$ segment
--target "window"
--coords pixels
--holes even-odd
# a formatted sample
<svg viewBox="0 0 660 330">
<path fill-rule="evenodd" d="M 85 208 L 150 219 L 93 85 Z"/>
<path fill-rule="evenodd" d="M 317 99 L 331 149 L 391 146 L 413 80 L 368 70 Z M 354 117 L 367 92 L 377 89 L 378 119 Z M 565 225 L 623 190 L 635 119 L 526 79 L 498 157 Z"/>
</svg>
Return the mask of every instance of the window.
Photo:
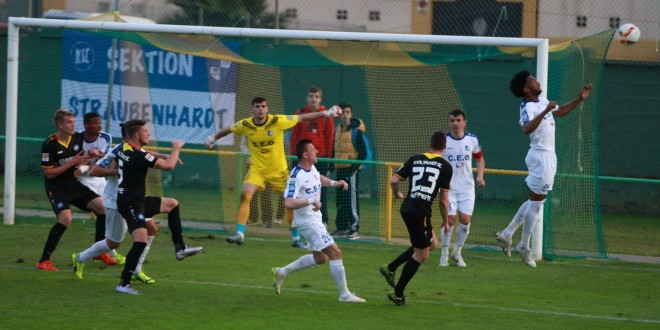
<svg viewBox="0 0 660 330">
<path fill-rule="evenodd" d="M 369 20 L 372 21 L 380 21 L 380 11 L 369 11 Z"/>
<path fill-rule="evenodd" d="M 285 16 L 289 18 L 295 19 L 298 17 L 297 13 L 297 9 L 295 8 L 287 8 L 285 11 Z"/>
<path fill-rule="evenodd" d="M 102 13 L 108 12 L 111 11 L 110 7 L 110 3 L 108 2 L 99 2 L 98 5 L 98 11 Z"/>
<path fill-rule="evenodd" d="M 585 28 L 587 25 L 587 17 L 585 16 L 577 16 L 577 23 L 576 21 L 577 27 L 580 27 Z"/>
<path fill-rule="evenodd" d="M 611 28 L 615 28 L 619 26 L 620 26 L 620 17 L 610 17 L 609 20 L 609 27 Z"/>
<path fill-rule="evenodd" d="M 134 15 L 140 16 L 144 16 L 146 12 L 146 7 L 144 3 L 133 3 L 135 4 L 131 4 L 131 9 Z"/>
<path fill-rule="evenodd" d="M 337 10 L 337 19 L 340 20 L 347 20 L 348 16 L 348 11 L 343 9 L 339 9 L 341 10 Z"/>
</svg>

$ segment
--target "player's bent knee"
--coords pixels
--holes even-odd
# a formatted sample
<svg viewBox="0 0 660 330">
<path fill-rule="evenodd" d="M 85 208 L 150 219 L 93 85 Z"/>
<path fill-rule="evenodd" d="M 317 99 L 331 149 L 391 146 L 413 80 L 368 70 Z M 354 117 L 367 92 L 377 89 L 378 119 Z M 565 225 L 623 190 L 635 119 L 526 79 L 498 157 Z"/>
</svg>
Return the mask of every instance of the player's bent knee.
<svg viewBox="0 0 660 330">
<path fill-rule="evenodd" d="M 121 243 L 119 242 L 115 242 L 109 239 L 106 239 L 106 242 L 109 248 L 112 249 L 116 249 L 120 247 Z"/>
<path fill-rule="evenodd" d="M 318 265 L 322 265 L 323 264 L 327 261 L 328 257 L 325 253 L 321 252 L 316 252 L 316 250 L 313 254 L 314 259 L 316 264 Z"/>
<path fill-rule="evenodd" d="M 155 236 L 158 234 L 159 230 L 159 229 L 154 219 L 151 220 L 146 222 L 147 235 L 150 236 Z"/>
<path fill-rule="evenodd" d="M 167 213 L 178 206 L 179 204 L 178 200 L 177 200 L 173 198 L 166 197 L 162 197 L 161 200 L 161 211 L 165 213 Z"/>
</svg>

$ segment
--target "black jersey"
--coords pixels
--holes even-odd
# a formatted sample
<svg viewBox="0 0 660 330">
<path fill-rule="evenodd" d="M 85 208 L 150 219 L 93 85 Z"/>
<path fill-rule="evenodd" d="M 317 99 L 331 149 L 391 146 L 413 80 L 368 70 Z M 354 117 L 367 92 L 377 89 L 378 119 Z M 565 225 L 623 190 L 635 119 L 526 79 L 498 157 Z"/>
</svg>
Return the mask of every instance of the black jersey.
<svg viewBox="0 0 660 330">
<path fill-rule="evenodd" d="M 440 189 L 449 190 L 452 173 L 451 165 L 441 155 L 430 153 L 425 153 L 412 156 L 395 174 L 404 180 L 410 177 L 408 188 L 408 193 L 401 206 L 400 212 L 430 217 L 432 213 L 432 204 Z"/>
<path fill-rule="evenodd" d="M 146 193 L 145 181 L 148 172 L 148 168 L 155 168 L 158 161 L 153 155 L 147 153 L 142 150 L 127 143 L 123 143 L 122 146 L 117 153 L 116 160 L 118 164 L 118 187 L 117 204 L 119 209 L 133 202 L 137 201 L 144 200 Z"/>
<path fill-rule="evenodd" d="M 62 141 L 58 139 L 56 134 L 51 135 L 43 142 L 42 147 L 41 164 L 42 168 L 52 168 L 64 165 L 69 159 L 82 151 L 83 139 L 83 133 L 76 132 L 73 136 L 69 137 L 68 141 Z M 52 179 L 45 178 L 46 186 L 54 185 L 70 187 L 74 185 L 77 180 L 74 175 L 75 166 L 69 169 L 65 172 Z"/>
</svg>

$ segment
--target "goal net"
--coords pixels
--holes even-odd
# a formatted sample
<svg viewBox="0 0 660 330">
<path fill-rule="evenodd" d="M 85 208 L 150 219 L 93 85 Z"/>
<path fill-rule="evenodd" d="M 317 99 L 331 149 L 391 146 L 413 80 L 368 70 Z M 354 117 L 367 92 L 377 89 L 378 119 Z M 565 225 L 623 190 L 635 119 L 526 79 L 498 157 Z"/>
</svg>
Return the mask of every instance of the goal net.
<svg viewBox="0 0 660 330">
<path fill-rule="evenodd" d="M 55 130 L 50 118 L 57 108 L 69 108 L 76 116 L 78 130 L 82 130 L 82 115 L 90 111 L 101 113 L 105 129 L 119 142 L 119 122 L 137 118 L 147 120 L 152 134 L 152 146 L 166 153 L 172 139 L 184 139 L 183 164 L 173 172 L 153 173 L 150 178 L 151 193 L 177 198 L 181 203 L 182 218 L 190 229 L 229 231 L 235 223 L 243 177 L 249 167 L 249 155 L 241 150 L 241 139 L 230 135 L 220 141 L 220 152 L 203 150 L 204 137 L 250 114 L 250 100 L 256 96 L 266 97 L 272 114 L 292 114 L 305 105 L 307 87 L 314 85 L 323 89 L 323 104 L 329 106 L 344 101 L 353 105 L 353 117 L 363 120 L 376 160 L 359 173 L 360 242 L 407 242 L 407 231 L 398 213 L 399 201 L 391 202 L 388 187 L 389 177 L 410 155 L 427 151 L 429 137 L 434 130 L 449 130 L 449 111 L 463 108 L 468 120 L 467 130 L 479 136 L 486 161 L 486 187 L 476 188 L 476 204 L 467 248 L 495 249 L 494 233 L 506 226 L 527 196 L 524 159 L 530 142 L 518 125 L 519 100 L 508 91 L 509 80 L 516 71 L 529 70 L 544 83 L 548 99 L 564 103 L 576 97 L 582 85 L 591 81 L 597 86 L 594 95 L 571 115 L 557 120 L 558 173 L 554 189 L 544 206 L 543 257 L 606 257 L 600 222 L 597 151 L 598 92 L 605 56 L 614 30 L 551 47 L 546 68 L 539 60 L 535 39 L 456 37 L 373 34 L 330 33 L 147 25 L 104 23 L 94 26 L 56 20 L 18 19 L 21 27 L 15 107 L 16 131 L 11 131 L 11 114 L 7 118 L 7 141 L 16 138 L 15 209 L 50 209 L 44 194 L 38 150 L 44 138 Z M 254 197 L 251 222 L 274 225 L 283 217 L 280 197 L 268 189 Z M 328 193 L 329 232 L 335 231 L 337 212 L 335 190 Z M 2 155 L 11 160 L 11 144 L 4 145 Z M 433 224 L 440 228 L 440 217 L 436 208 Z M 11 164 L 3 179 L 11 181 Z M 12 182 L 5 182 L 5 192 L 11 191 Z"/>
</svg>

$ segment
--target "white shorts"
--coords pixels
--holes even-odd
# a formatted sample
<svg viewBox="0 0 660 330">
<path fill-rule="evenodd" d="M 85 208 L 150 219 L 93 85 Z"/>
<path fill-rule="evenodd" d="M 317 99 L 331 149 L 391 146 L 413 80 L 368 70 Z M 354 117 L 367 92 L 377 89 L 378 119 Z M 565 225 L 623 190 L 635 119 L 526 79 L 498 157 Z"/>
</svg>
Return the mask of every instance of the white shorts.
<svg viewBox="0 0 660 330">
<path fill-rule="evenodd" d="M 119 243 L 123 241 L 125 237 L 127 230 L 127 225 L 126 223 L 117 209 L 110 208 L 106 208 L 106 228 L 105 237 L 111 241 Z"/>
<path fill-rule="evenodd" d="M 525 180 L 530 190 L 535 193 L 541 195 L 547 195 L 552 189 L 557 168 L 557 160 L 555 152 L 553 151 L 530 149 L 527 154 L 525 161 L 528 168 L 528 175 Z"/>
<path fill-rule="evenodd" d="M 334 243 L 334 240 L 332 236 L 321 221 L 315 221 L 307 223 L 302 223 L 301 226 L 297 226 L 297 228 L 300 232 L 301 236 L 307 240 L 307 244 L 306 248 L 311 251 L 321 251 Z"/>
<path fill-rule="evenodd" d="M 475 198 L 475 194 L 474 190 L 462 193 L 450 191 L 449 196 L 449 205 L 448 216 L 455 216 L 459 212 L 471 216 L 474 210 Z"/>
<path fill-rule="evenodd" d="M 97 195 L 102 196 L 105 188 L 106 183 L 106 179 L 101 177 L 80 176 L 78 179 L 81 183 L 97 194 Z"/>
</svg>

